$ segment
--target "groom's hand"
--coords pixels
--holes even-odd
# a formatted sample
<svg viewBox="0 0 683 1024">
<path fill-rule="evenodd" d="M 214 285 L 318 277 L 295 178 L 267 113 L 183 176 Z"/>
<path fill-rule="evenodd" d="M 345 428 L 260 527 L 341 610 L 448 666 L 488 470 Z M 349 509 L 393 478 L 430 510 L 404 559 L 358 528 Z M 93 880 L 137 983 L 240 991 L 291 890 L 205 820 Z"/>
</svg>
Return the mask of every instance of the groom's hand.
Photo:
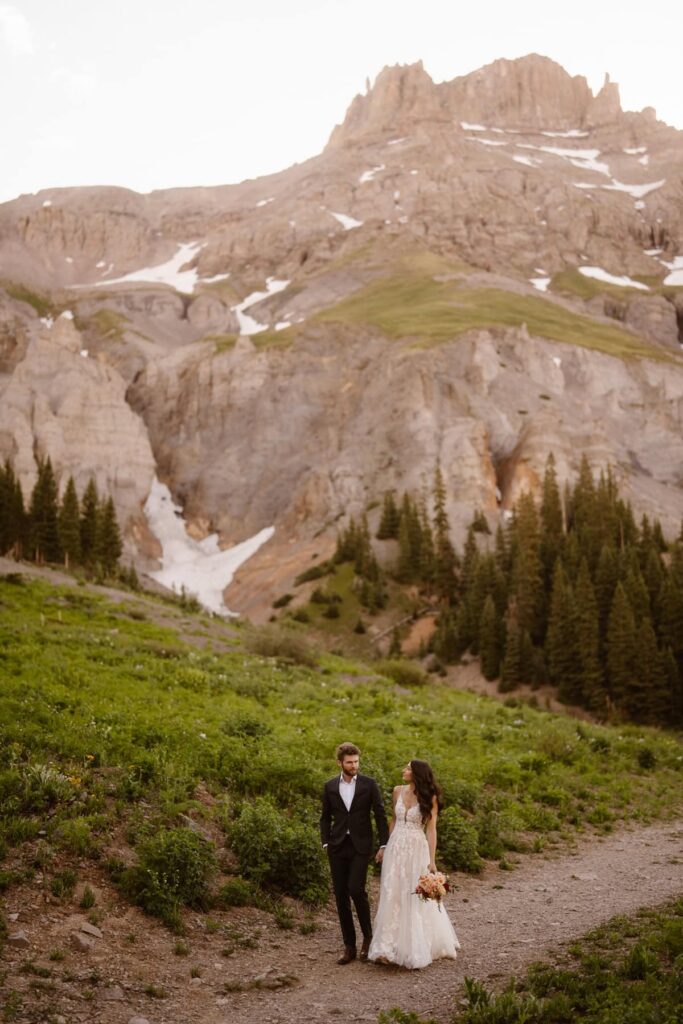
<svg viewBox="0 0 683 1024">
<path fill-rule="evenodd" d="M 375 858 L 376 862 L 376 863 L 381 864 L 383 860 L 384 854 L 384 846 L 377 851 Z"/>
</svg>

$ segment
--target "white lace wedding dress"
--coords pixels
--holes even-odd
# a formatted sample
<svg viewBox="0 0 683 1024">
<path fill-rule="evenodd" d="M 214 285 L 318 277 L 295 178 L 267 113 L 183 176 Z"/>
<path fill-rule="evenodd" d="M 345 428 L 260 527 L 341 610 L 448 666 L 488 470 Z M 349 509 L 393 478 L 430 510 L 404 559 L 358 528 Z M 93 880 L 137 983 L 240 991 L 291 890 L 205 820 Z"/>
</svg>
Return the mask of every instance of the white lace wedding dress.
<svg viewBox="0 0 683 1024">
<path fill-rule="evenodd" d="M 383 856 L 379 905 L 373 928 L 373 936 L 368 955 L 369 960 L 385 958 L 391 962 L 412 969 L 422 968 L 439 958 L 455 958 L 459 942 L 444 905 L 440 908 L 436 901 L 424 901 L 414 893 L 420 875 L 428 871 L 429 849 L 418 805 L 405 808 L 402 789 L 396 801 L 395 812 L 396 821 Z"/>
</svg>

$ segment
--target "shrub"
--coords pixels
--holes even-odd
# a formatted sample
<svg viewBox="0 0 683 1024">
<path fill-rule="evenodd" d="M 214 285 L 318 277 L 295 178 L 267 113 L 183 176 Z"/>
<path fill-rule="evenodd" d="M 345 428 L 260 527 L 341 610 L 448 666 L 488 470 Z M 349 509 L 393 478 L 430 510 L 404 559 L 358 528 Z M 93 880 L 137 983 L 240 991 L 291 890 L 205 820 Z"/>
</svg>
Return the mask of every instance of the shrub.
<svg viewBox="0 0 683 1024">
<path fill-rule="evenodd" d="M 294 581 L 294 586 L 298 586 L 306 582 L 312 581 L 323 577 L 332 571 L 332 565 L 328 562 L 324 562 L 316 566 L 313 566 L 299 574 Z"/>
<path fill-rule="evenodd" d="M 478 841 L 478 852 L 483 858 L 498 859 L 504 854 L 504 843 L 500 833 L 500 815 L 490 808 L 486 808 L 478 817 L 476 822 Z"/>
<path fill-rule="evenodd" d="M 653 769 L 657 763 L 657 758 L 655 752 L 650 748 L 644 747 L 638 750 L 637 759 L 638 764 L 642 769 L 647 770 Z"/>
<path fill-rule="evenodd" d="M 16 873 L 12 871 L 1 870 L 0 873 L 0 893 L 3 893 L 9 889 L 14 882 L 18 880 Z"/>
<path fill-rule="evenodd" d="M 377 672 L 391 679 L 400 686 L 422 686 L 428 683 L 428 676 L 418 665 L 413 662 L 401 659 L 384 659 L 377 662 L 375 666 Z"/>
<path fill-rule="evenodd" d="M 469 812 L 475 812 L 478 798 L 478 791 L 476 787 L 470 783 L 463 780 L 455 779 L 448 779 L 442 783 L 443 795 L 446 806 L 450 806 L 455 805 Z"/>
<path fill-rule="evenodd" d="M 54 835 L 60 846 L 79 856 L 94 856 L 98 850 L 98 845 L 92 831 L 94 822 L 86 817 L 69 819 L 60 824 Z"/>
<path fill-rule="evenodd" d="M 649 974 L 658 973 L 659 963 L 656 953 L 641 942 L 637 942 L 629 952 L 622 966 L 621 971 L 622 976 L 631 981 L 644 980 Z"/>
<path fill-rule="evenodd" d="M 231 736 L 255 738 L 260 738 L 269 734 L 272 730 L 270 726 L 254 713 L 244 712 L 238 712 L 224 723 L 222 728 L 224 732 Z"/>
<path fill-rule="evenodd" d="M 123 872 L 120 878 L 120 886 L 127 895 L 147 912 L 159 917 L 172 927 L 179 927 L 179 909 L 183 905 L 201 909 L 208 904 L 208 884 L 216 866 L 214 847 L 199 835 L 186 828 L 162 829 L 139 847 L 139 864 Z"/>
<path fill-rule="evenodd" d="M 278 598 L 272 603 L 272 607 L 275 609 L 286 607 L 292 600 L 294 595 L 290 593 L 285 593 Z"/>
<path fill-rule="evenodd" d="M 472 873 L 479 873 L 483 866 L 478 850 L 478 835 L 476 827 L 462 815 L 456 807 L 450 807 L 445 809 L 439 817 L 438 830 L 438 849 L 440 858 L 448 869 L 457 870 Z"/>
<path fill-rule="evenodd" d="M 233 850 L 237 857 L 242 875 L 258 885 L 270 886 L 313 905 L 323 903 L 328 897 L 328 887 L 324 859 L 316 834 L 307 822 L 291 818 L 264 798 L 258 798 L 252 802 L 245 803 L 239 816 L 230 829 L 230 838 Z"/>
<path fill-rule="evenodd" d="M 327 605 L 323 613 L 324 617 L 328 619 L 336 619 L 340 617 L 340 611 L 337 603 Z"/>
<path fill-rule="evenodd" d="M 73 894 L 77 881 L 77 873 L 72 869 L 67 868 L 53 875 L 50 886 L 52 894 L 58 898 L 68 898 Z"/>
<path fill-rule="evenodd" d="M 253 653 L 266 657 L 275 658 L 281 662 L 313 667 L 317 664 L 317 653 L 304 637 L 277 627 L 265 626 L 260 629 L 254 631 L 246 636 L 246 646 Z"/>
<path fill-rule="evenodd" d="M 82 909 L 90 909 L 95 905 L 96 899 L 93 891 L 90 886 L 86 884 L 79 904 Z"/>
<path fill-rule="evenodd" d="M 223 885 L 219 893 L 219 901 L 222 906 L 227 907 L 240 907 L 254 905 L 258 902 L 258 888 L 254 883 L 244 878 L 237 876 Z"/>
</svg>

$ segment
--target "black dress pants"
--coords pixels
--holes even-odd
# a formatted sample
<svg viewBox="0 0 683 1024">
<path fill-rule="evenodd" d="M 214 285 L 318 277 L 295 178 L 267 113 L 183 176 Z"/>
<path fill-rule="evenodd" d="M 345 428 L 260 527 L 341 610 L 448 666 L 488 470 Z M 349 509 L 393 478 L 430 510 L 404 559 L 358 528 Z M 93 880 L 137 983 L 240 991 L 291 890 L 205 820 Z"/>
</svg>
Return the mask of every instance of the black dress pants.
<svg viewBox="0 0 683 1024">
<path fill-rule="evenodd" d="M 366 881 L 369 857 L 357 853 L 350 836 L 348 834 L 341 845 L 333 850 L 328 850 L 331 874 L 344 945 L 350 947 L 356 948 L 356 934 L 351 906 L 351 900 L 355 907 L 358 920 L 364 939 L 369 940 L 372 936 L 371 918 L 369 901 L 366 889 Z"/>
</svg>

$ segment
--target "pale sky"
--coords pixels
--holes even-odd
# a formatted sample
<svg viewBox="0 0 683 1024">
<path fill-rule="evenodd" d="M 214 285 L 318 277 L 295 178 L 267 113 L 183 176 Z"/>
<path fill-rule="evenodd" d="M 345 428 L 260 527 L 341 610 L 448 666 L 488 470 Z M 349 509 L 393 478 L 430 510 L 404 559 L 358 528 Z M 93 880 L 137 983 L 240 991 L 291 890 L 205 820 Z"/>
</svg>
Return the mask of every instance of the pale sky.
<svg viewBox="0 0 683 1024">
<path fill-rule="evenodd" d="M 654 106 L 661 119 L 683 129 L 683 92 L 679 74 L 683 15 L 681 0 L 661 0 L 649 6 L 640 0 L 574 0 L 566 5 L 547 0 L 281 0 L 43 0 L 0 0 L 0 115 L 3 155 L 0 167 L 0 201 L 48 187 L 99 184 L 122 185 L 141 191 L 175 186 L 225 184 L 279 170 L 318 153 L 355 94 L 387 64 L 421 61 L 436 82 L 462 75 L 500 57 L 512 58 L 536 51 L 554 59 L 573 74 L 584 74 L 595 91 L 607 72 L 620 86 L 624 109 Z"/>
</svg>

